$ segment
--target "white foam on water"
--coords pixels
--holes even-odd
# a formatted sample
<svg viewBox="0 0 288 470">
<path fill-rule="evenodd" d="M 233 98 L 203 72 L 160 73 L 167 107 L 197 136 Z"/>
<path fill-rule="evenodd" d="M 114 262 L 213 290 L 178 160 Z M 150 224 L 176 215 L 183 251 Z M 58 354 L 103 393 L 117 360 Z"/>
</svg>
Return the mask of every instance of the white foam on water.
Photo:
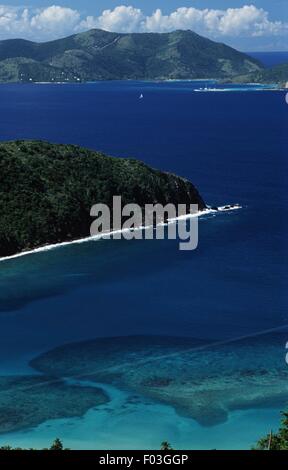
<svg viewBox="0 0 288 470">
<path fill-rule="evenodd" d="M 109 239 L 115 235 L 119 234 L 123 234 L 131 231 L 130 229 L 123 229 L 119 230 L 113 231 L 94 236 L 90 236 L 79 239 L 53 244 L 47 245 L 31 250 L 24 251 L 16 254 L 5 257 L 0 258 L 0 262 L 2 261 L 6 261 L 26 256 L 44 252 L 71 245 L 84 243 L 106 239 Z M 210 208 L 204 209 L 203 211 L 199 211 L 193 214 L 189 214 L 182 216 L 177 217 L 173 219 L 168 219 L 168 224 L 173 223 L 177 223 L 177 221 L 187 220 L 191 218 L 198 217 L 202 217 L 206 215 L 212 214 L 216 214 L 219 212 L 229 212 L 234 210 L 238 210 L 242 208 L 239 204 L 233 204 L 235 205 L 223 206 L 216 209 Z M 133 231 L 151 230 L 152 226 L 141 226 L 134 229 Z M 167 225 L 167 223 L 162 223 L 161 225 Z"/>
<path fill-rule="evenodd" d="M 282 90 L 276 88 L 270 87 L 245 87 L 247 88 L 241 87 L 233 87 L 229 88 L 217 88 L 197 89 L 196 89 L 192 91 L 206 93 L 225 92 L 223 93 L 232 92 L 253 92 L 274 91 L 280 91 Z"/>
</svg>

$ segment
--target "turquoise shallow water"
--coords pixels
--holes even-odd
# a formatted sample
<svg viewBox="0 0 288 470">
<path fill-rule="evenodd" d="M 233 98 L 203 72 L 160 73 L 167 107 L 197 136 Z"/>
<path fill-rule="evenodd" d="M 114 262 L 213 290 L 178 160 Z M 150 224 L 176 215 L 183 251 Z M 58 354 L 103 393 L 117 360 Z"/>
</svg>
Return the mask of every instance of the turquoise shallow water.
<svg viewBox="0 0 288 470">
<path fill-rule="evenodd" d="M 176 449 L 249 449 L 257 440 L 261 434 L 270 432 L 270 428 L 277 429 L 279 424 L 279 408 L 238 411 L 231 413 L 226 423 L 210 428 L 204 428 L 191 419 L 178 415 L 173 408 L 130 394 L 108 386 L 103 386 L 111 398 L 110 404 L 91 410 L 82 418 L 76 418 L 48 421 L 31 430 L 8 434 L 0 437 L 0 445 L 9 442 L 16 446 L 30 447 L 32 442 L 37 448 L 43 448 L 57 436 L 64 436 L 65 446 L 76 449 L 139 449 L 158 449 L 163 439 L 170 441 Z"/>
<path fill-rule="evenodd" d="M 89 84 L 81 86 L 0 86 L 0 115 L 1 139 L 28 138 L 43 138 L 58 142 L 71 142 L 102 150 L 115 155 L 131 155 L 159 168 L 175 172 L 191 179 L 197 186 L 207 202 L 213 204 L 240 203 L 243 210 L 201 218 L 199 246 L 195 252 L 181 253 L 178 249 L 178 241 L 137 242 L 107 241 L 71 246 L 0 263 L 0 368 L 2 376 L 35 373 L 28 365 L 29 361 L 40 354 L 58 346 L 76 341 L 117 336 L 146 335 L 174 336 L 219 341 L 241 337 L 285 326 L 288 322 L 287 313 L 287 158 L 287 108 L 283 92 L 194 93 L 193 89 L 202 87 L 204 83 L 178 82 L 159 84 L 130 82 Z M 84 418 L 66 418 L 0 437 L 0 443 L 8 442 L 22 445 L 45 445 L 57 435 L 74 448 L 155 447 L 168 438 L 176 448 L 248 448 L 256 439 L 278 425 L 283 402 L 269 403 L 270 407 L 235 410 L 229 411 L 227 421 L 209 427 L 203 426 L 172 407 L 172 402 L 164 404 L 135 390 L 110 383 L 113 397 L 110 403 L 84 413 Z M 285 336 L 273 354 L 273 360 L 285 374 Z M 258 376 L 267 360 L 264 351 L 257 368 Z M 215 377 L 216 385 L 223 382 L 222 372 Z M 138 99 L 141 92 L 145 95 L 140 104 Z"/>
<path fill-rule="evenodd" d="M 65 445 L 75 449 L 152 449 L 158 449 L 163 439 L 168 439 L 176 449 L 249 449 L 261 435 L 277 428 L 279 424 L 279 410 L 284 408 L 287 397 L 287 368 L 284 361 L 280 362 L 285 335 L 276 333 L 234 342 L 223 342 L 211 347 L 204 342 L 181 338 L 117 338 L 95 342 L 96 350 L 90 342 L 64 346 L 52 353 L 51 359 L 46 354 L 32 363 L 33 368 L 25 367 L 26 357 L 21 370 L 10 366 L 9 374 L 36 374 L 35 369 L 53 367 L 55 377 L 63 370 L 66 376 L 73 374 L 75 378 L 64 379 L 67 386 L 77 385 L 82 387 L 81 396 L 85 393 L 85 387 L 103 390 L 109 399 L 108 403 L 91 408 L 78 417 L 72 417 L 45 420 L 39 425 L 29 426 L 16 432 L 5 433 L 0 436 L 0 445 L 33 446 L 43 448 L 57 436 L 61 436 L 65 441 Z M 190 401 L 196 410 L 202 407 L 201 417 L 213 411 L 216 396 L 228 404 L 231 399 L 242 400 L 246 397 L 247 403 L 238 404 L 242 409 L 231 410 L 221 422 L 201 424 L 188 416 L 187 411 L 178 409 L 166 403 L 165 395 L 171 393 L 168 386 L 172 386 L 172 399 L 193 391 Z M 32 389 L 28 387 L 21 406 L 27 405 L 29 415 L 29 399 Z M 11 390 L 14 412 L 16 395 L 12 386 Z M 176 376 L 175 386 L 166 380 Z M 124 383 L 120 372 L 129 379 Z M 46 399 L 52 392 L 47 388 Z M 160 397 L 164 390 L 164 404 Z M 281 391 L 281 398 L 277 398 L 277 391 Z M 1 418 L 5 416 L 6 411 L 2 409 Z M 107 381 L 116 381 L 114 385 L 108 384 Z M 250 403 L 253 396 L 257 403 Z M 98 382 L 97 376 L 106 382 Z M 80 370 L 77 365 L 83 361 Z M 276 393 L 273 399 L 273 389 Z M 243 395 L 243 386 L 246 391 Z"/>
<path fill-rule="evenodd" d="M 271 333 L 238 341 L 212 343 L 211 347 L 204 341 L 192 341 L 188 338 L 126 338 L 102 339 L 95 350 L 87 343 L 64 346 L 54 352 L 47 363 L 41 357 L 34 362 L 35 353 L 14 363 L 10 362 L 0 374 L 20 377 L 37 373 L 39 369 L 55 376 L 73 377 L 64 380 L 68 387 L 74 385 L 103 390 L 109 401 L 103 405 L 91 407 L 76 418 L 72 408 L 71 417 L 40 420 L 39 424 L 29 425 L 29 399 L 32 389 L 27 386 L 21 401 L 28 415 L 24 429 L 0 435 L 0 444 L 5 445 L 44 447 L 57 436 L 61 436 L 67 446 L 77 449 L 145 449 L 158 448 L 163 439 L 168 439 L 178 449 L 248 449 L 263 435 L 278 428 L 280 411 L 287 408 L 287 367 L 285 363 L 285 334 Z M 9 390 L 15 413 L 15 401 L 19 399 L 13 385 Z M 217 412 L 218 404 L 223 403 L 225 414 Z M 55 392 L 48 388 L 45 395 L 47 399 Z M 33 387 L 33 407 L 37 391 L 37 385 Z M 78 392 L 83 399 L 86 393 L 83 387 Z M 6 412 L 5 408 L 1 411 L 2 423 Z M 54 405 L 50 398 L 50 412 Z M 27 365 L 32 358 L 32 368 Z M 43 358 L 49 358 L 45 352 Z M 0 403 L 2 398 L 0 385 Z M 21 422 L 20 413 L 17 420 Z"/>
</svg>

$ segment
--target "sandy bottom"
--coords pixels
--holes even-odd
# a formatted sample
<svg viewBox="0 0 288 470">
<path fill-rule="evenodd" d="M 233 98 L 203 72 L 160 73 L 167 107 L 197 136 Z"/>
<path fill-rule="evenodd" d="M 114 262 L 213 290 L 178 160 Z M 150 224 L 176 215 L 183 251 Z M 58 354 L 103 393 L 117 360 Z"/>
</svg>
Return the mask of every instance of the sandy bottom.
<svg viewBox="0 0 288 470">
<path fill-rule="evenodd" d="M 264 409 L 237 411 L 230 413 L 227 421 L 223 424 L 207 428 L 200 425 L 194 420 L 179 416 L 172 407 L 159 404 L 135 394 L 128 393 L 109 386 L 94 384 L 103 387 L 110 397 L 111 401 L 107 404 L 90 410 L 81 418 L 60 419 L 48 421 L 32 429 L 0 436 L 0 445 L 8 444 L 15 446 L 44 448 L 57 437 L 63 438 L 65 446 L 74 449 L 87 450 L 100 449 L 158 449 L 163 440 L 168 440 L 177 449 L 249 449 L 263 433 L 264 428 L 268 432 L 267 422 L 271 428 L 277 429 L 279 422 L 279 409 Z"/>
<path fill-rule="evenodd" d="M 254 337 L 216 344 L 189 338 L 167 337 L 129 337 L 105 338 L 65 345 L 34 357 L 24 375 L 15 373 L 0 377 L 0 445 L 41 448 L 46 447 L 57 437 L 62 439 L 66 447 L 74 449 L 159 449 L 162 441 L 169 441 L 177 449 L 249 449 L 264 435 L 279 428 L 280 412 L 287 409 L 287 367 L 283 358 L 283 346 L 286 334 L 270 333 Z M 28 375 L 30 369 L 35 375 Z"/>
</svg>

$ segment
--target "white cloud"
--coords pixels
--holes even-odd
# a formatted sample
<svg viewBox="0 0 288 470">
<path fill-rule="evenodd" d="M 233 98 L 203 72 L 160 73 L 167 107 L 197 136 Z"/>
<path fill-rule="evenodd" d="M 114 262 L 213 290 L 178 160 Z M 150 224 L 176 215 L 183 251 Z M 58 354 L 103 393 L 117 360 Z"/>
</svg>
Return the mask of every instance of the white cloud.
<svg viewBox="0 0 288 470">
<path fill-rule="evenodd" d="M 279 34 L 287 31 L 287 25 L 279 21 L 275 22 L 269 21 L 269 16 L 267 12 L 262 9 L 258 9 L 253 5 L 246 6 L 236 9 L 229 9 L 221 16 L 218 29 L 224 35 L 250 35 L 255 36 L 269 34 Z"/>
<path fill-rule="evenodd" d="M 11 7 L 0 5 L 0 31 L 1 36 L 8 36 L 13 35 L 17 31 L 20 33 L 26 31 L 28 26 L 28 9 L 23 9 L 22 11 L 18 11 L 18 9 Z"/>
<path fill-rule="evenodd" d="M 156 9 L 150 16 L 145 16 L 140 9 L 129 6 L 119 6 L 112 10 L 104 10 L 100 16 L 93 16 L 83 17 L 78 10 L 55 5 L 42 9 L 22 8 L 0 5 L 0 38 L 21 37 L 37 40 L 46 40 L 93 28 L 98 28 L 118 32 L 166 32 L 178 29 L 191 29 L 199 33 L 215 39 L 235 38 L 288 37 L 288 23 L 280 21 L 271 21 L 268 12 L 253 5 L 246 5 L 240 8 L 229 8 L 225 10 L 188 8 L 184 7 L 176 9 L 168 15 L 164 15 L 160 9 Z"/>
<path fill-rule="evenodd" d="M 194 8 L 188 8 L 182 7 L 173 12 L 169 15 L 163 15 L 161 10 L 157 9 L 151 16 L 146 18 L 145 25 L 145 29 L 152 32 L 153 31 L 165 32 L 170 31 L 176 29 L 192 29 L 196 30 L 203 29 L 205 24 L 205 16 L 210 13 L 208 9 L 201 10 Z"/>
<path fill-rule="evenodd" d="M 72 33 L 77 29 L 81 20 L 81 17 L 79 12 L 70 8 L 66 8 L 54 5 L 43 9 L 39 9 L 35 10 L 27 8 L 21 8 L 3 5 L 0 5 L 0 38 L 5 38 L 26 37 L 24 38 L 39 40 L 46 40 Z"/>
<path fill-rule="evenodd" d="M 157 9 L 151 16 L 146 18 L 144 28 L 147 31 L 158 31 L 163 32 L 175 29 L 191 29 L 203 34 L 212 35 L 216 37 L 227 36 L 244 36 L 249 37 L 258 36 L 283 34 L 284 33 L 288 34 L 288 24 L 280 21 L 273 22 L 269 20 L 268 12 L 257 8 L 253 5 L 247 5 L 240 8 L 222 10 L 187 8 L 179 8 L 169 15 L 163 15 L 160 9 Z"/>
<path fill-rule="evenodd" d="M 80 13 L 76 10 L 69 8 L 65 8 L 58 6 L 54 5 L 40 11 L 36 14 L 31 16 L 30 22 L 30 26 L 32 30 L 43 31 L 45 35 L 48 32 L 52 33 L 56 33 L 61 31 L 61 35 L 65 32 L 70 32 L 79 24 L 80 18 Z"/>
<path fill-rule="evenodd" d="M 91 27 L 103 29 L 108 31 L 125 32 L 131 32 L 138 31 L 142 22 L 144 18 L 142 11 L 131 6 L 117 6 L 114 10 L 104 10 L 98 18 L 89 16 L 86 20 L 82 21 L 80 27 L 87 28 L 91 28 Z"/>
</svg>

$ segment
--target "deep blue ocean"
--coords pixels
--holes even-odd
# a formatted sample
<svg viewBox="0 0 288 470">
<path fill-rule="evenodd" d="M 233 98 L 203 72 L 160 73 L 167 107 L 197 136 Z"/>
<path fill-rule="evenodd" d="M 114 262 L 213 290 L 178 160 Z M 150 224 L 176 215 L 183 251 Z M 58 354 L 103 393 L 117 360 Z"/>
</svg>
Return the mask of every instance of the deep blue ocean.
<svg viewBox="0 0 288 470">
<path fill-rule="evenodd" d="M 241 210 L 204 217 L 199 221 L 199 246 L 195 252 L 179 252 L 177 241 L 101 241 L 69 246 L 0 263 L 0 366 L 2 374 L 25 373 L 29 359 L 41 352 L 65 343 L 99 337 L 139 335 L 157 335 L 199 338 L 217 341 L 236 338 L 288 325 L 287 269 L 288 203 L 287 181 L 288 109 L 283 91 L 259 91 L 245 87 L 229 92 L 198 93 L 193 90 L 206 85 L 193 82 L 177 82 L 155 83 L 130 81 L 94 83 L 82 85 L 0 85 L 0 140 L 43 139 L 59 143 L 74 143 L 113 155 L 137 158 L 156 168 L 176 173 L 189 179 L 196 185 L 206 202 L 212 205 L 241 204 Z M 277 423 L 280 409 L 276 407 L 268 416 L 254 418 L 255 432 L 247 437 L 247 421 L 233 414 L 229 427 L 219 432 L 203 429 L 198 435 L 199 447 L 234 446 L 229 433 L 237 428 L 237 446 L 248 447 L 248 441 L 271 428 L 270 421 Z M 186 436 L 185 418 L 177 417 L 179 428 L 177 433 L 172 427 L 175 417 L 171 410 L 171 421 L 159 412 L 159 418 L 167 432 L 162 440 L 170 438 L 182 445 L 180 428 Z M 11 442 L 33 442 L 37 435 L 26 431 Z M 117 432 L 129 435 L 130 420 L 127 415 Z M 79 447 L 77 437 L 69 439 L 69 432 L 62 429 L 63 439 Z M 278 360 L 285 368 L 285 341 Z M 139 426 L 149 421 L 142 408 Z M 158 446 L 156 438 L 143 445 Z M 135 445 L 132 437 L 124 445 Z M 138 100 L 142 92 L 144 99 Z"/>
<path fill-rule="evenodd" d="M 286 51 L 280 51 L 278 52 L 248 52 L 249 55 L 255 58 L 261 62 L 264 66 L 269 67 L 273 67 L 278 65 L 287 63 L 288 61 L 288 52 Z"/>
</svg>

